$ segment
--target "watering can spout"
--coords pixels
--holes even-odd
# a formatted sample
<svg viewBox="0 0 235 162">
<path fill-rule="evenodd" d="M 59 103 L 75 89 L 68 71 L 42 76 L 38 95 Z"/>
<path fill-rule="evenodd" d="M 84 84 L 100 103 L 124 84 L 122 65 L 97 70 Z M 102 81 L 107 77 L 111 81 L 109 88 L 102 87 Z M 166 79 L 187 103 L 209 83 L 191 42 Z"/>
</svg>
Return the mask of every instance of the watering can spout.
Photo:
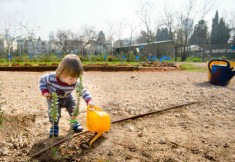
<svg viewBox="0 0 235 162">
<path fill-rule="evenodd" d="M 99 132 L 92 140 L 89 145 L 89 148 L 95 140 L 100 136 L 102 135 L 102 132 Z"/>
<path fill-rule="evenodd" d="M 231 70 L 231 73 L 229 77 L 228 78 L 230 81 L 232 79 L 235 74 L 235 70 L 233 71 L 232 72 L 233 67 Z"/>
</svg>

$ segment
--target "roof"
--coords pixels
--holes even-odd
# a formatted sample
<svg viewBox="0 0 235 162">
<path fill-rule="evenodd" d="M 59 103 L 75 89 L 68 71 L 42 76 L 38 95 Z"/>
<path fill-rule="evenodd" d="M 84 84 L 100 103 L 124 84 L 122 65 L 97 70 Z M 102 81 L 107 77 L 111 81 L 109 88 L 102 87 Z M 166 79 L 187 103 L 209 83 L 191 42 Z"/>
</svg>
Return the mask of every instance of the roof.
<svg viewBox="0 0 235 162">
<path fill-rule="evenodd" d="M 164 41 L 159 41 L 148 43 L 143 43 L 131 45 L 132 48 L 133 47 L 144 46 L 150 44 L 158 44 L 165 43 L 174 42 L 171 40 L 166 40 Z M 121 47 L 117 47 L 119 48 L 123 48 L 130 47 L 131 46 L 123 46 Z"/>
</svg>

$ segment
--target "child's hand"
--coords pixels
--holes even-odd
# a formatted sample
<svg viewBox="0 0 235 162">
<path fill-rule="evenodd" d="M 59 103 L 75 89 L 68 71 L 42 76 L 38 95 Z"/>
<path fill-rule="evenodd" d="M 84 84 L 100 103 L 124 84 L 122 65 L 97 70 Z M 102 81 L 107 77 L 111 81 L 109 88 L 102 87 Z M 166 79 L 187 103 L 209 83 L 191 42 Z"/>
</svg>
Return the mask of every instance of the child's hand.
<svg viewBox="0 0 235 162">
<path fill-rule="evenodd" d="M 88 103 L 88 104 L 90 107 L 90 111 L 94 111 L 94 108 L 95 104 L 91 99 Z"/>
<path fill-rule="evenodd" d="M 51 95 L 51 94 L 47 92 L 42 95 L 48 99 L 50 99 Z"/>
</svg>

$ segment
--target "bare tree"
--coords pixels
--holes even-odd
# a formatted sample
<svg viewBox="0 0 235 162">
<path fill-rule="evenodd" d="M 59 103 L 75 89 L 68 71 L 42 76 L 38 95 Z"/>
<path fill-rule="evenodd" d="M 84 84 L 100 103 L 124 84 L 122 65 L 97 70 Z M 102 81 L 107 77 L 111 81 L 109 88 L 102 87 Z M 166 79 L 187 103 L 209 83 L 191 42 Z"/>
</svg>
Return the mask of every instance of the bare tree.
<svg viewBox="0 0 235 162">
<path fill-rule="evenodd" d="M 212 0 L 212 1 L 205 0 L 201 8 L 200 5 L 197 9 L 197 1 L 195 0 L 189 0 L 187 4 L 186 2 L 186 6 L 185 13 L 181 12 L 180 18 L 179 20 L 181 28 L 183 32 L 182 37 L 183 35 L 183 42 L 182 40 L 183 48 L 183 52 L 181 58 L 182 62 L 183 61 L 187 58 L 187 53 L 188 53 L 190 49 L 189 47 L 189 43 L 192 37 L 194 30 L 193 24 L 194 20 L 196 20 L 197 17 L 200 21 L 201 20 L 209 13 L 209 11 L 213 8 L 215 1 Z"/>
<path fill-rule="evenodd" d="M 233 13 L 231 13 L 231 18 L 229 20 L 229 24 L 232 31 L 235 32 L 235 12 Z"/>
<path fill-rule="evenodd" d="M 130 60 L 130 59 L 132 51 L 131 46 L 132 46 L 133 36 L 134 32 L 138 26 L 135 22 L 133 18 L 132 20 L 129 21 L 128 26 L 130 35 L 129 40 L 129 62 Z"/>
<path fill-rule="evenodd" d="M 82 26 L 83 34 L 83 41 L 86 42 L 84 46 L 88 44 L 91 46 L 88 46 L 89 50 L 89 60 L 93 52 L 94 40 L 96 40 L 98 37 L 97 31 L 96 31 L 94 26 L 84 25 Z"/>
<path fill-rule="evenodd" d="M 70 53 L 73 49 L 74 48 L 69 48 L 69 44 L 70 44 L 72 39 L 73 41 L 75 37 L 73 33 L 69 30 L 58 30 L 56 36 L 55 44 L 59 47 L 61 47 L 62 53 L 62 54 L 66 54 L 66 55 Z"/>
<path fill-rule="evenodd" d="M 36 20 L 33 24 L 33 26 L 30 26 L 29 22 L 23 23 L 25 24 L 21 23 L 20 24 L 23 29 L 24 29 L 25 33 L 26 36 L 29 41 L 32 42 L 33 53 L 34 53 L 36 59 L 36 51 L 34 42 L 35 40 L 35 35 L 38 31 L 39 30 L 39 26 L 36 26 Z"/>
<path fill-rule="evenodd" d="M 193 5 L 194 0 L 189 0 L 189 3 L 186 10 L 186 15 L 183 15 L 182 11 L 180 17 L 181 26 L 183 33 L 183 42 L 182 42 L 184 46 L 183 49 L 183 53 L 181 58 L 183 62 L 187 57 L 186 48 L 187 47 L 188 47 L 188 46 L 189 40 L 192 35 L 193 27 L 193 19 L 190 18 L 194 4 Z M 189 48 L 187 48 L 187 49 L 188 50 Z"/>
<path fill-rule="evenodd" d="M 5 28 L 5 36 L 7 47 L 7 53 L 9 58 L 11 54 L 11 48 L 13 44 L 14 41 L 22 35 L 15 35 L 15 31 L 14 30 L 12 35 L 11 36 L 10 28 Z"/>
<path fill-rule="evenodd" d="M 182 60 L 185 60 L 186 58 L 186 52 L 185 52 L 187 44 L 189 39 L 192 34 L 193 28 L 193 19 L 191 19 L 191 17 L 193 6 L 193 0 L 189 0 L 188 3 L 184 3 L 184 6 L 186 6 L 186 8 L 181 8 L 181 11 L 179 12 L 172 9 L 169 9 L 169 1 L 165 1 L 164 4 L 163 10 L 164 16 L 162 20 L 162 25 L 164 25 L 168 28 L 170 36 L 173 41 L 184 45 L 184 51 L 182 55 Z M 175 47 L 175 61 L 177 56 L 178 50 L 177 52 L 177 47 Z M 177 38 L 174 37 L 177 35 Z"/>
<path fill-rule="evenodd" d="M 168 27 L 170 34 L 171 37 L 174 42 L 178 40 L 179 41 L 175 43 L 179 43 L 183 45 L 183 49 L 181 57 L 182 61 L 186 59 L 187 57 L 187 51 L 185 50 L 189 50 L 188 46 L 193 34 L 194 30 L 193 26 L 193 22 L 196 21 L 203 19 L 209 12 L 212 8 L 214 6 L 215 0 L 210 1 L 206 0 L 202 1 L 205 3 L 200 3 L 200 5 L 197 1 L 193 0 L 184 0 L 180 6 L 181 6 L 178 11 L 176 10 L 174 11 L 170 9 L 168 9 L 169 5 L 167 4 L 170 4 L 169 1 L 165 1 L 163 9 L 164 15 L 163 23 Z M 176 49 L 175 56 L 177 56 L 177 46 Z M 177 35 L 177 38 L 174 37 Z"/>
<path fill-rule="evenodd" d="M 114 43 L 116 36 L 115 38 L 116 34 L 115 36 L 116 31 L 115 33 L 115 28 L 113 27 L 115 27 L 114 23 L 110 22 L 108 22 L 108 28 L 109 26 L 108 31 L 108 38 L 111 44 L 111 55 L 113 59 L 113 53 Z"/>
<path fill-rule="evenodd" d="M 164 15 L 162 20 L 160 21 L 163 23 L 159 24 L 159 28 L 161 26 L 166 26 L 168 29 L 170 37 L 171 40 L 173 41 L 175 50 L 175 62 L 176 60 L 178 55 L 178 51 L 175 41 L 176 41 L 175 38 L 176 33 L 177 29 L 175 21 L 176 17 L 173 9 L 171 7 L 169 10 L 169 1 L 164 1 L 163 7 L 161 7 L 163 10 L 163 15 Z"/>
<path fill-rule="evenodd" d="M 5 23 L 6 25 L 5 30 L 4 28 L 4 33 L 7 46 L 7 52 L 8 58 L 11 54 L 11 49 L 15 40 L 20 37 L 22 36 L 22 32 L 20 27 L 18 23 L 17 22 L 14 17 L 9 16 Z M 3 53 L 2 56 L 3 58 Z"/>
<path fill-rule="evenodd" d="M 177 50 L 177 43 L 179 43 L 183 45 L 183 51 L 181 48 L 181 59 L 184 60 L 187 58 L 187 54 L 186 50 L 189 50 L 188 45 L 193 34 L 194 30 L 193 26 L 193 22 L 196 21 L 203 19 L 209 11 L 210 11 L 214 4 L 215 0 L 210 1 L 206 0 L 204 0 L 204 3 L 195 3 L 198 1 L 192 0 L 184 0 L 186 1 L 182 1 L 182 7 L 179 8 L 179 10 L 173 10 L 173 9 L 169 7 L 170 2 L 168 1 L 164 1 L 164 7 L 162 7 L 164 11 L 163 12 L 164 18 L 162 19 L 163 25 L 167 26 L 168 30 L 169 30 L 171 39 L 172 39 L 175 44 L 175 59 L 176 59 L 178 51 Z"/>
<path fill-rule="evenodd" d="M 164 8 L 163 6 L 165 18 L 163 18 L 163 23 L 161 24 L 167 26 L 171 39 L 172 40 L 174 41 L 175 39 L 175 28 L 176 30 L 175 23 L 175 18 L 174 16 L 175 14 L 172 9 L 169 9 L 168 6 L 167 1 L 164 2 Z"/>
<path fill-rule="evenodd" d="M 94 26 L 83 25 L 82 27 L 83 33 L 83 37 L 84 41 L 90 42 L 88 41 L 93 40 L 97 39 L 98 36 L 97 31 L 96 31 Z"/>
<path fill-rule="evenodd" d="M 144 25 L 146 29 L 148 35 L 147 38 L 148 47 L 150 47 L 149 45 L 150 41 L 154 41 L 153 40 L 154 35 L 152 31 L 153 15 L 153 4 L 149 1 L 141 1 L 139 5 L 139 9 L 137 10 L 137 14 L 140 20 Z M 148 52 L 150 55 L 150 48 L 148 48 Z"/>
<path fill-rule="evenodd" d="M 205 16 L 214 8 L 216 1 L 217 0 L 204 0 L 202 4 L 201 5 L 203 6 L 199 6 L 199 10 L 196 11 L 199 11 L 195 14 L 197 14 L 201 17 L 199 17 L 199 20 L 204 19 L 205 19 Z"/>
<path fill-rule="evenodd" d="M 120 41 L 122 40 L 122 36 L 124 27 L 126 24 L 125 23 L 125 19 L 121 19 L 116 21 L 114 29 L 115 29 L 115 33 L 117 37 L 117 40 Z"/>
<path fill-rule="evenodd" d="M 109 28 L 108 29 L 107 34 L 108 32 L 108 37 L 107 37 L 111 43 L 111 55 L 113 59 L 114 51 L 115 51 L 114 48 L 117 48 L 122 46 L 122 40 L 121 42 L 122 38 L 123 30 L 126 24 L 125 23 L 125 19 L 121 19 L 113 21 L 108 21 L 107 24 Z"/>
<path fill-rule="evenodd" d="M 146 29 L 148 36 L 148 41 L 150 41 L 153 36 L 152 29 L 151 31 L 153 20 L 152 13 L 153 15 L 153 4 L 148 1 L 142 1 L 139 6 L 139 9 L 137 10 L 137 14 L 141 21 L 144 25 Z"/>
</svg>

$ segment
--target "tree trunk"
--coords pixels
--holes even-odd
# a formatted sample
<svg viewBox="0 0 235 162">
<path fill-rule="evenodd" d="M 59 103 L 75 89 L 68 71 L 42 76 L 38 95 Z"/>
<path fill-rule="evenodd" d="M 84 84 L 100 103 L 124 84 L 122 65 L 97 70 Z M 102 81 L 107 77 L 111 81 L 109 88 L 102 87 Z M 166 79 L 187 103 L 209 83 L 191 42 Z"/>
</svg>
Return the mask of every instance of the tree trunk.
<svg viewBox="0 0 235 162">
<path fill-rule="evenodd" d="M 36 58 L 36 52 L 33 40 L 32 41 L 33 52 L 35 56 L 35 60 Z"/>
<path fill-rule="evenodd" d="M 21 49 L 22 50 L 21 46 L 19 50 L 20 54 L 20 58 L 22 54 L 22 53 Z"/>
<path fill-rule="evenodd" d="M 131 51 L 131 39 L 130 41 L 129 52 L 129 56 L 128 60 L 130 63 Z"/>
<path fill-rule="evenodd" d="M 10 51 L 10 45 L 8 45 L 8 59 L 9 63 L 11 61 L 10 54 L 11 56 Z"/>
<path fill-rule="evenodd" d="M 186 48 L 186 46 L 184 46 L 183 51 L 183 53 L 181 57 L 181 61 L 185 61 L 187 57 Z"/>
<path fill-rule="evenodd" d="M 175 47 L 175 63 L 177 60 L 178 53 L 177 48 L 177 44 Z"/>
<path fill-rule="evenodd" d="M 8 57 L 10 54 L 10 45 L 8 45 Z"/>
</svg>

